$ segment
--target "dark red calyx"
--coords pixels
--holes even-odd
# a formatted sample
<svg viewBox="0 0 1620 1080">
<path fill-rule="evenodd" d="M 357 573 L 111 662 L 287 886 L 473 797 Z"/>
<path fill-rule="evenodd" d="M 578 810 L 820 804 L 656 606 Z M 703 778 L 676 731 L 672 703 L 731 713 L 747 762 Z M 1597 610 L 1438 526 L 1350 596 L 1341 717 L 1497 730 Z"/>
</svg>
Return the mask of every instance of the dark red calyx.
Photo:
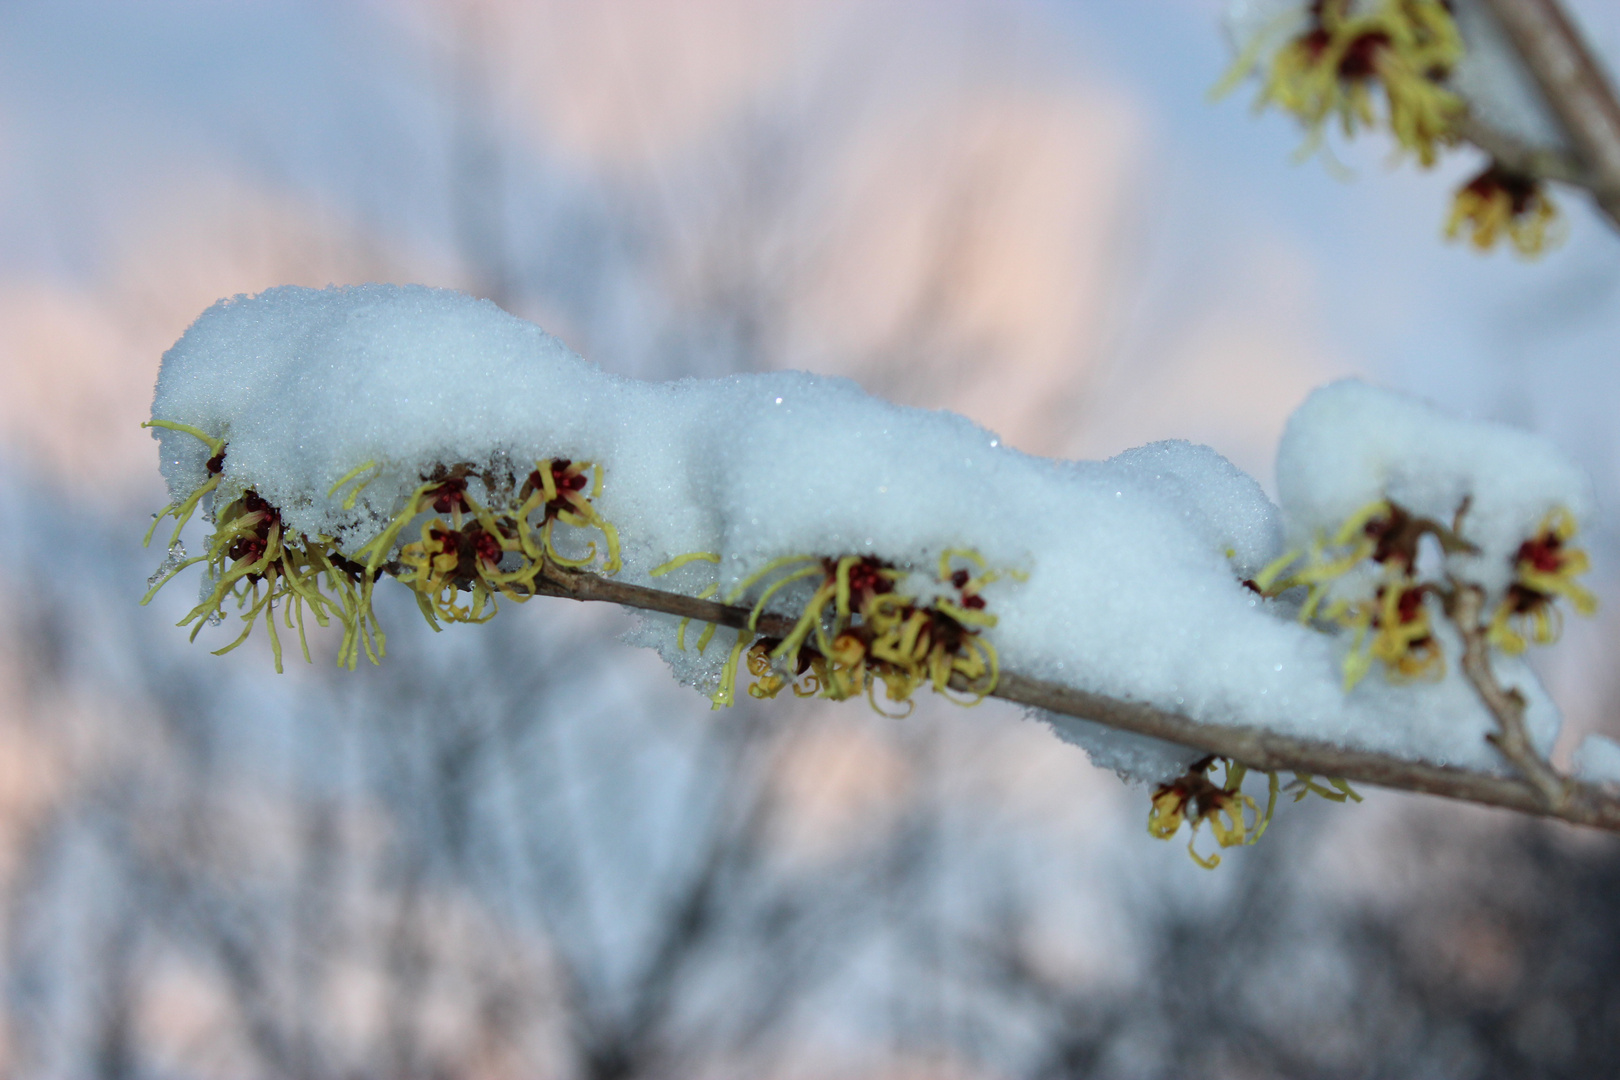
<svg viewBox="0 0 1620 1080">
<path fill-rule="evenodd" d="M 865 597 L 892 592 L 894 584 L 882 572 L 886 567 L 884 563 L 871 557 L 864 557 L 849 567 L 847 580 L 852 594 L 859 597 Z M 836 573 L 837 561 L 828 559 L 825 563 L 830 575 Z"/>
<path fill-rule="evenodd" d="M 474 556 L 480 561 L 495 564 L 499 562 L 504 553 L 498 537 L 481 528 L 474 530 L 468 530 L 471 534 L 471 545 Z"/>
<path fill-rule="evenodd" d="M 1528 614 L 1537 610 L 1552 599 L 1549 595 L 1520 584 L 1514 584 L 1509 587 L 1507 598 L 1513 613 L 1518 614 Z"/>
<path fill-rule="evenodd" d="M 436 512 L 447 513 L 457 510 L 467 511 L 470 507 L 466 497 L 466 479 L 453 477 L 442 482 L 433 492 L 433 507 Z"/>
<path fill-rule="evenodd" d="M 228 551 L 228 557 L 234 561 L 245 559 L 250 562 L 255 562 L 262 557 L 267 547 L 267 540 L 256 535 L 249 535 L 240 537 L 233 541 Z"/>
<path fill-rule="evenodd" d="M 1528 210 L 1538 191 L 1538 183 L 1535 179 L 1509 170 L 1495 162 L 1466 183 L 1464 190 L 1484 199 L 1489 199 L 1500 193 L 1507 194 L 1512 212 L 1516 216 L 1524 213 Z"/>
<path fill-rule="evenodd" d="M 1352 81 L 1369 79 L 1377 74 L 1376 67 L 1378 55 L 1391 44 L 1388 35 L 1381 31 L 1373 31 L 1359 36 L 1351 43 L 1339 65 L 1338 72 L 1341 78 Z"/>
<path fill-rule="evenodd" d="M 1547 534 L 1525 542 L 1521 545 L 1516 560 L 1519 565 L 1529 564 L 1536 571 L 1546 573 L 1556 573 L 1562 568 L 1563 560 L 1561 549 L 1561 542 L 1556 535 Z"/>
<path fill-rule="evenodd" d="M 243 494 L 242 500 L 244 511 L 249 514 L 258 514 L 263 515 L 264 519 L 260 524 L 259 529 L 261 533 L 267 533 L 269 526 L 280 522 L 279 510 L 260 497 L 256 492 L 249 490 Z"/>
</svg>

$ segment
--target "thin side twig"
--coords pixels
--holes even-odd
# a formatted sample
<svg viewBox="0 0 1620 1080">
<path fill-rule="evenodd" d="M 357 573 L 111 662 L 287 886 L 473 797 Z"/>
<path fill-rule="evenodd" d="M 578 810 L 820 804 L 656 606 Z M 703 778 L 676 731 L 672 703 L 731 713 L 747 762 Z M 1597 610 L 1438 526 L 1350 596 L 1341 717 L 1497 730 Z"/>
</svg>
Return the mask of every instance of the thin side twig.
<svg viewBox="0 0 1620 1080">
<path fill-rule="evenodd" d="M 1592 190 L 1596 181 L 1582 163 L 1570 154 L 1551 149 L 1532 146 L 1503 133 L 1472 116 L 1466 114 L 1454 123 L 1461 138 L 1482 150 L 1496 163 L 1513 174 L 1553 181 Z"/>
<path fill-rule="evenodd" d="M 1525 723 L 1525 700 L 1517 690 L 1504 688 L 1497 680 L 1489 661 L 1488 631 L 1482 620 L 1484 593 L 1478 586 L 1457 583 L 1452 589 L 1447 613 L 1463 638 L 1464 648 L 1461 664 L 1463 672 L 1499 725 L 1500 731 L 1487 737 L 1536 790 L 1549 812 L 1556 814 L 1568 799 L 1571 781 L 1559 775 L 1535 749 Z"/>
<path fill-rule="evenodd" d="M 1551 800 L 1532 780 L 1424 763 L 1240 725 L 1211 724 L 1141 702 L 1106 696 L 1003 670 L 991 695 L 1018 704 L 1080 718 L 1232 759 L 1258 771 L 1308 773 L 1409 792 L 1423 793 L 1554 818 L 1620 833 L 1620 799 L 1602 788 L 1559 778 L 1559 798 Z M 617 581 L 547 563 L 536 585 L 536 593 L 581 601 L 602 601 L 746 630 L 752 613 L 749 609 Z M 759 617 L 755 633 L 782 638 L 792 629 L 792 618 L 768 614 Z M 952 683 L 959 690 L 972 689 L 958 679 Z"/>
</svg>

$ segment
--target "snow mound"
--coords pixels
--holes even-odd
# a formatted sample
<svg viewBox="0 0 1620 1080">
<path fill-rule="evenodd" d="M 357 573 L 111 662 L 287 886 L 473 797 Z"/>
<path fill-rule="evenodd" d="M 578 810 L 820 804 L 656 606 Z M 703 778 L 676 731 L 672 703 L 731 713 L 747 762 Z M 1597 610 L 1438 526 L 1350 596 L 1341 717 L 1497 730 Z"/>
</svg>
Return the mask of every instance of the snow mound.
<svg viewBox="0 0 1620 1080">
<path fill-rule="evenodd" d="M 349 558 L 384 531 L 436 469 L 463 464 L 521 474 L 543 458 L 593 462 L 604 482 L 593 503 L 622 539 L 621 579 L 680 592 L 731 594 L 779 558 L 868 556 L 894 571 L 920 603 L 948 588 L 935 568 L 966 551 L 997 572 L 975 600 L 994 621 L 978 631 L 1009 671 L 1180 712 L 1201 722 L 1252 725 L 1375 751 L 1485 769 L 1502 767 L 1484 738 L 1493 723 L 1458 675 L 1404 686 L 1369 677 L 1346 694 L 1341 676 L 1348 635 L 1297 621 L 1297 604 L 1262 596 L 1251 580 L 1283 551 L 1283 540 L 1333 528 L 1371 499 L 1393 498 L 1419 513 L 1452 515 L 1465 497 L 1481 576 L 1505 585 L 1515 550 L 1553 506 L 1584 515 L 1591 495 L 1581 475 L 1543 442 L 1505 427 L 1452 420 L 1415 400 L 1348 382 L 1315 393 L 1290 423 L 1279 461 L 1280 513 L 1255 481 L 1206 447 L 1164 441 L 1100 462 L 1041 459 L 1007 448 L 995 434 L 954 413 L 900 407 L 869 396 L 849 381 L 792 372 L 654 384 L 614 377 L 579 358 L 553 337 L 481 300 L 418 286 L 371 285 L 317 290 L 288 287 L 214 304 L 163 358 L 152 417 L 193 427 L 225 443 L 215 507 L 251 491 L 279 510 L 287 536 L 323 537 Z M 1139 779 L 1164 780 L 1199 755 L 1062 717 L 1047 717 L 1063 736 L 1086 745 L 1099 762 Z M 682 680 L 712 689 L 736 635 L 721 630 L 699 656 L 692 627 L 677 648 L 678 620 L 648 615 L 634 639 L 665 654 Z M 210 446 L 184 431 L 157 429 L 163 472 L 177 502 L 209 480 Z M 1559 716 L 1522 662 L 1503 656 L 1499 675 L 1524 691 L 1537 744 L 1550 746 Z M 818 583 L 808 578 L 774 594 L 770 609 L 797 615 Z M 714 555 L 657 575 L 673 557 L 698 551 Z M 385 555 L 392 557 L 419 529 L 414 519 Z M 470 479 L 469 494 L 498 497 Z"/>
<path fill-rule="evenodd" d="M 1595 498 L 1589 478 L 1558 449 L 1534 435 L 1496 423 L 1457 419 L 1417 399 L 1348 379 L 1315 391 L 1289 419 L 1278 453 L 1277 481 L 1291 544 L 1303 545 L 1332 532 L 1370 503 L 1386 498 L 1413 514 L 1446 524 L 1457 523 L 1463 536 L 1480 549 L 1476 556 L 1458 556 L 1456 569 L 1496 594 L 1511 581 L 1516 551 L 1552 512 L 1563 510 L 1582 521 L 1590 515 Z"/>
<path fill-rule="evenodd" d="M 1602 735 L 1593 734 L 1585 737 L 1575 752 L 1572 762 L 1573 771 L 1579 780 L 1596 784 L 1620 785 L 1620 742 Z"/>
</svg>

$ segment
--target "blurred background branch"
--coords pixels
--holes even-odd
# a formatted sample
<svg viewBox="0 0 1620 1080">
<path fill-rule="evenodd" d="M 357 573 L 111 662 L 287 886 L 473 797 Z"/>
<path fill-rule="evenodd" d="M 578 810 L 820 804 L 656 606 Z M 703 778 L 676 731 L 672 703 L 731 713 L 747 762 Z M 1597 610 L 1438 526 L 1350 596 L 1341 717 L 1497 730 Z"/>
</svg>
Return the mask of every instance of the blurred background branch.
<svg viewBox="0 0 1620 1080">
<path fill-rule="evenodd" d="M 1566 179 L 1589 189 L 1598 205 L 1616 227 L 1620 229 L 1620 102 L 1613 83 L 1558 0 L 1485 0 L 1510 38 L 1568 136 L 1579 161 L 1579 169 L 1570 176 L 1533 172 L 1552 179 Z M 1527 166 L 1552 163 L 1522 158 Z"/>
</svg>

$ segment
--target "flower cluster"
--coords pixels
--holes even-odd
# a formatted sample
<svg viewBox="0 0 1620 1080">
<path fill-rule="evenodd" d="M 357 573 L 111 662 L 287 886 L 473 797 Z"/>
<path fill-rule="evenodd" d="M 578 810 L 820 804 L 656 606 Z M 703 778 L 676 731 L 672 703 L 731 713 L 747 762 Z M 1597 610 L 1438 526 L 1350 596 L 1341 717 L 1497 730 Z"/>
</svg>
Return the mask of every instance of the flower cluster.
<svg viewBox="0 0 1620 1080">
<path fill-rule="evenodd" d="M 1361 801 L 1361 797 L 1342 779 L 1328 779 L 1324 783 L 1307 774 L 1299 773 L 1283 788 L 1276 772 L 1267 772 L 1267 802 L 1263 812 L 1253 797 L 1243 792 L 1242 785 L 1250 770 L 1240 763 L 1211 755 L 1192 764 L 1184 775 L 1157 788 L 1152 797 L 1147 830 L 1153 838 L 1168 840 L 1175 836 L 1185 822 L 1191 825 L 1187 853 L 1199 866 L 1212 870 L 1222 862 L 1218 851 L 1206 857 L 1199 855 L 1195 847 L 1199 827 L 1206 823 L 1219 848 L 1252 845 L 1263 836 L 1273 816 L 1280 790 L 1291 792 L 1296 803 L 1313 793 L 1334 802 Z M 1220 784 L 1209 773 L 1218 762 L 1225 768 Z"/>
<path fill-rule="evenodd" d="M 928 591 L 914 589 L 913 573 L 871 556 L 791 556 L 769 562 L 730 591 L 725 600 L 736 605 L 757 589 L 746 631 L 739 634 L 714 698 L 717 705 L 732 704 L 736 662 L 744 656 L 752 681 L 748 693 L 755 698 L 773 698 L 790 686 L 795 696 L 844 700 L 864 693 L 878 712 L 877 683 L 882 683 L 885 700 L 911 708 L 914 691 L 925 685 L 961 704 L 975 704 L 993 691 L 1000 671 L 995 647 L 980 634 L 998 621 L 988 611 L 980 590 L 1000 577 L 975 551 L 947 550 L 940 555 L 937 580 Z M 815 586 L 784 637 L 754 636 L 768 604 L 785 589 L 807 580 Z M 653 572 L 657 576 L 699 559 L 718 562 L 714 553 L 692 553 L 671 561 Z M 700 651 L 707 646 L 714 629 L 711 624 L 696 643 Z M 718 586 L 709 586 L 699 596 L 713 597 Z M 684 649 L 684 621 L 676 644 Z"/>
<path fill-rule="evenodd" d="M 179 533 L 198 508 L 212 502 L 224 479 L 226 443 L 190 426 L 155 420 L 151 425 L 193 434 L 211 449 L 205 483 L 155 516 L 147 542 L 164 516 L 176 519 L 168 560 L 152 580 L 143 605 L 182 569 L 204 562 L 210 575 L 203 599 L 179 624 L 193 625 L 193 641 L 204 625 L 221 621 L 232 599 L 245 625 L 239 637 L 217 652 L 227 652 L 244 642 L 262 615 L 269 633 L 277 672 L 283 671 L 277 616 L 287 629 L 297 628 L 305 660 L 310 659 L 304 624 L 306 605 L 322 628 L 335 618 L 345 631 L 337 654 L 340 666 L 355 667 L 361 650 L 376 664 L 387 644 L 372 608 L 373 589 L 379 574 L 388 574 L 411 586 L 426 621 L 437 630 L 440 622 L 485 622 L 497 612 L 497 596 L 521 602 L 529 598 L 546 563 L 578 568 L 597 560 L 597 543 L 589 541 L 583 555 L 567 556 L 556 547 L 555 525 L 600 531 L 605 544 L 604 572 L 614 573 L 621 565 L 617 532 L 591 504 L 601 491 L 603 471 L 592 463 L 555 459 L 541 460 L 520 484 L 510 466 L 439 465 L 423 478 L 379 534 L 347 555 L 334 538 L 288 531 L 280 510 L 249 488 L 217 511 L 205 510 L 214 525 L 205 554 L 186 559 Z M 352 510 L 362 489 L 377 475 L 375 462 L 365 462 L 340 479 L 327 494 L 329 498 L 354 483 L 342 505 Z M 476 480 L 489 506 L 473 497 L 468 480 Z M 412 525 L 420 527 L 413 542 L 399 543 Z"/>
<path fill-rule="evenodd" d="M 1216 92 L 1224 93 L 1258 67 L 1266 68 L 1257 107 L 1274 105 L 1299 117 L 1309 133 L 1305 154 L 1320 146 L 1326 126 L 1336 118 L 1346 136 L 1378 126 L 1377 91 L 1383 92 L 1386 125 L 1399 146 L 1414 155 L 1424 168 L 1434 165 L 1442 149 L 1459 141 L 1458 122 L 1467 111 L 1466 101 L 1448 86 L 1465 49 L 1447 0 L 1311 0 L 1300 25 L 1278 46 L 1276 33 L 1255 33 Z M 1477 251 L 1489 251 L 1503 235 L 1525 256 L 1533 256 L 1557 242 L 1558 213 L 1541 182 L 1515 174 L 1495 161 L 1457 190 L 1444 234 L 1451 239 L 1466 234 Z"/>
<path fill-rule="evenodd" d="M 345 630 L 339 650 L 339 663 L 353 668 L 362 646 L 374 662 L 381 654 L 385 640 L 365 598 L 362 567 L 339 552 L 330 538 L 291 533 L 285 527 L 279 510 L 250 489 L 211 515 L 215 526 L 204 554 L 186 559 L 179 534 L 199 505 L 220 488 L 227 449 L 224 442 L 187 425 L 154 420 L 150 425 L 183 432 L 201 439 L 211 450 L 205 483 L 155 516 L 144 540 L 148 544 L 161 518 L 174 516 L 176 525 L 164 566 L 153 577 L 141 602 L 146 605 L 171 578 L 191 565 L 204 562 L 207 572 L 202 599 L 177 625 L 193 625 L 191 640 L 195 640 L 203 626 L 222 622 L 231 600 L 244 625 L 239 636 L 214 654 L 230 652 L 245 641 L 262 615 L 269 635 L 277 673 L 283 671 L 277 604 L 281 604 L 280 618 L 285 629 L 296 629 L 305 661 L 310 661 L 304 618 L 306 604 L 319 626 L 326 627 L 334 617 Z"/>
<path fill-rule="evenodd" d="M 1310 133 L 1309 150 L 1319 144 L 1325 125 L 1336 118 L 1347 136 L 1376 125 L 1375 92 L 1381 88 L 1386 105 L 1387 125 L 1399 144 L 1416 155 L 1424 167 L 1435 163 L 1438 148 L 1455 140 L 1454 124 L 1465 105 L 1444 83 L 1463 54 L 1462 40 L 1443 0 L 1315 0 L 1309 6 L 1303 28 L 1272 54 L 1258 105 L 1273 104 L 1299 117 Z M 1236 83 L 1263 61 L 1262 52 L 1270 43 L 1263 33 L 1247 46 L 1221 89 Z"/>
<path fill-rule="evenodd" d="M 1480 251 L 1489 251 L 1501 236 L 1506 236 L 1521 255 L 1531 257 L 1558 242 L 1561 219 L 1541 180 L 1515 173 L 1494 162 L 1459 189 L 1454 199 L 1452 212 L 1446 227 L 1446 237 L 1454 239 L 1466 232 L 1472 245 Z"/>
<path fill-rule="evenodd" d="M 1188 852 L 1192 859 L 1204 869 L 1214 869 L 1222 859 L 1215 851 L 1206 858 L 1197 853 L 1195 846 L 1199 826 L 1207 822 L 1218 845 L 1223 848 L 1256 843 L 1264 833 L 1274 810 L 1277 787 L 1275 774 L 1271 774 L 1270 795 L 1266 810 L 1262 813 L 1252 797 L 1242 791 L 1241 786 L 1247 771 L 1245 766 L 1211 755 L 1196 761 L 1183 776 L 1156 789 L 1152 798 L 1147 830 L 1153 838 L 1168 840 L 1175 836 L 1184 822 L 1191 824 Z M 1225 776 L 1219 785 L 1209 777 L 1209 772 L 1218 760 L 1225 766 Z"/>
<path fill-rule="evenodd" d="M 590 500 L 601 492 L 601 470 L 589 462 L 550 459 L 537 462 L 520 487 L 510 466 L 492 465 L 481 469 L 468 463 L 435 467 L 379 535 L 360 549 L 370 578 L 384 568 L 412 587 L 426 621 L 437 630 L 439 621 L 483 623 L 497 614 L 499 596 L 521 603 L 534 593 L 535 581 L 547 561 L 570 568 L 588 565 L 598 557 L 594 540 L 582 556 L 567 557 L 556 548 L 554 525 L 599 529 L 607 546 L 605 572 L 616 573 L 621 563 L 616 529 L 596 511 Z M 420 518 L 419 539 L 400 548 L 397 567 L 383 563 L 403 531 Z M 485 506 L 469 493 L 468 479 L 477 479 L 491 505 Z"/>
<path fill-rule="evenodd" d="M 187 559 L 178 540 L 171 548 L 171 557 L 154 577 L 141 603 L 145 604 L 180 571 L 199 562 L 207 564 L 204 598 L 177 625 L 192 625 L 192 641 L 204 626 L 223 622 L 226 607 L 233 599 L 244 625 L 239 636 L 214 654 L 228 653 L 246 640 L 262 614 L 270 638 L 276 672 L 284 671 L 276 607 L 282 601 L 281 619 L 287 630 L 297 629 L 304 658 L 310 660 L 303 611 L 307 603 L 318 625 L 325 627 L 334 617 L 344 629 L 338 663 L 353 668 L 362 644 L 374 662 L 381 655 L 384 638 L 367 604 L 363 603 L 362 568 L 338 552 L 326 538 L 315 539 L 285 532 L 279 511 L 250 490 L 218 512 L 206 554 Z"/>
<path fill-rule="evenodd" d="M 1266 568 L 1254 582 L 1264 596 L 1277 596 L 1295 587 L 1306 589 L 1299 619 L 1337 624 L 1353 634 L 1344 663 L 1345 689 L 1349 690 L 1379 662 L 1392 680 L 1444 677 L 1446 660 L 1434 627 L 1435 607 L 1444 612 L 1456 583 L 1454 577 L 1419 578 L 1418 551 L 1425 538 L 1433 538 L 1442 556 L 1479 555 L 1479 549 L 1461 535 L 1469 504 L 1465 498 L 1450 525 L 1414 514 L 1389 499 L 1380 499 L 1352 514 L 1330 538 L 1318 537 L 1307 551 L 1290 551 Z M 1567 545 L 1577 530 L 1574 518 L 1563 510 L 1553 510 L 1514 555 L 1514 580 L 1500 600 L 1490 626 L 1489 641 L 1508 652 L 1520 652 L 1526 647 L 1525 628 L 1537 643 L 1551 643 L 1558 635 L 1557 599 L 1564 596 L 1583 615 L 1596 611 L 1596 598 L 1573 580 L 1590 566 L 1585 553 Z"/>
<path fill-rule="evenodd" d="M 1585 552 L 1567 545 L 1577 532 L 1576 521 L 1566 512 L 1556 509 L 1543 520 L 1535 535 L 1521 545 L 1515 557 L 1514 578 L 1491 620 L 1489 640 L 1508 654 L 1523 652 L 1530 641 L 1547 645 L 1558 639 L 1562 620 L 1555 603 L 1559 597 L 1566 598 L 1580 615 L 1593 615 L 1597 608 L 1597 598 L 1574 579 L 1589 569 L 1589 560 Z"/>
</svg>

